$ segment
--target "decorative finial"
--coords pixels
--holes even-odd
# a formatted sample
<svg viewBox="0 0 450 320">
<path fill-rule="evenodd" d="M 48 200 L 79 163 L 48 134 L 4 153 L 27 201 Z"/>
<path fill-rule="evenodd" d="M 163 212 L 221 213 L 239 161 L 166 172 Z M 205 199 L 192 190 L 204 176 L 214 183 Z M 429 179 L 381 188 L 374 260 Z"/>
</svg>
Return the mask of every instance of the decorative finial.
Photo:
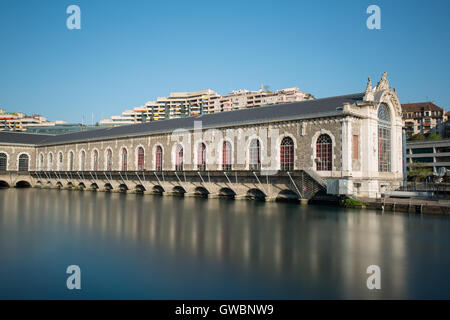
<svg viewBox="0 0 450 320">
<path fill-rule="evenodd" d="M 374 96 L 373 91 L 371 78 L 369 76 L 368 79 L 367 85 L 365 90 L 364 101 L 372 101 L 374 100 Z"/>
<path fill-rule="evenodd" d="M 365 91 L 367 93 L 371 91 L 372 89 L 372 84 L 371 79 L 369 76 L 368 79 L 367 85 Z"/>
<path fill-rule="evenodd" d="M 376 91 L 380 91 L 389 89 L 389 83 L 387 79 L 387 72 L 384 72 L 381 79 L 378 83 L 376 87 Z"/>
</svg>

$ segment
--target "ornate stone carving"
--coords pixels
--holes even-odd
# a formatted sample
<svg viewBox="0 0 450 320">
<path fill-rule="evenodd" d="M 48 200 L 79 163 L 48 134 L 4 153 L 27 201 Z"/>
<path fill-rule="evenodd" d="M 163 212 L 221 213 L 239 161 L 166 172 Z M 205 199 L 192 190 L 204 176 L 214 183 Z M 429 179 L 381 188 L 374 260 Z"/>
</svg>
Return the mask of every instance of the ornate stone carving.
<svg viewBox="0 0 450 320">
<path fill-rule="evenodd" d="M 365 91 L 365 95 L 363 100 L 366 101 L 374 101 L 374 97 L 372 85 L 371 79 L 369 76 L 368 81 Z"/>
<path fill-rule="evenodd" d="M 378 91 L 389 90 L 389 82 L 387 78 L 387 72 L 384 72 L 381 79 L 378 83 L 375 90 Z"/>
</svg>

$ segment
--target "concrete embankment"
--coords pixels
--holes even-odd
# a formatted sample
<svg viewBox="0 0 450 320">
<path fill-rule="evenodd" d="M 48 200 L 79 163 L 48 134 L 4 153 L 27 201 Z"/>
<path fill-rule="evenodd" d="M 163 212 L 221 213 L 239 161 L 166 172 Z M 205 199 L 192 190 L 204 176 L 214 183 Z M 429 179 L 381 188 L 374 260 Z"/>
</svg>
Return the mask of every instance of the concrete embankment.
<svg viewBox="0 0 450 320">
<path fill-rule="evenodd" d="M 323 197 L 312 199 L 308 202 L 311 204 L 318 204 L 359 209 L 368 209 L 386 211 L 424 214 L 437 215 L 450 215 L 450 200 L 443 199 L 439 200 L 426 200 L 418 198 L 389 198 L 385 200 L 383 199 L 373 199 L 367 198 L 358 200 L 347 198 L 344 199 L 335 197 L 325 196 L 321 196 Z"/>
</svg>

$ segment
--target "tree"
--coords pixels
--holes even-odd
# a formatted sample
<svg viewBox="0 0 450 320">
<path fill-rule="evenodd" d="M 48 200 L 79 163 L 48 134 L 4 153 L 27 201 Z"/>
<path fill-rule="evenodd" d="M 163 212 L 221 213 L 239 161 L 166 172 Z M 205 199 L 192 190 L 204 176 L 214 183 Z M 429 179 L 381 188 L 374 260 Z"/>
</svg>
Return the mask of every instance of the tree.
<svg viewBox="0 0 450 320">
<path fill-rule="evenodd" d="M 417 133 L 419 134 L 412 135 L 410 139 L 410 141 L 421 141 L 426 140 L 426 138 L 423 134 Z"/>
<path fill-rule="evenodd" d="M 442 140 L 442 137 L 437 133 L 432 133 L 427 136 L 427 140 Z"/>
<path fill-rule="evenodd" d="M 270 89 L 270 85 L 264 85 L 264 89 L 266 93 L 272 93 L 272 91 Z"/>
<path fill-rule="evenodd" d="M 415 162 L 417 163 L 411 163 L 407 165 L 408 171 L 407 169 L 407 174 L 408 180 L 412 180 L 413 181 L 418 182 L 432 176 L 433 175 L 432 168 L 426 167 L 425 167 L 423 163 L 419 163 Z"/>
</svg>

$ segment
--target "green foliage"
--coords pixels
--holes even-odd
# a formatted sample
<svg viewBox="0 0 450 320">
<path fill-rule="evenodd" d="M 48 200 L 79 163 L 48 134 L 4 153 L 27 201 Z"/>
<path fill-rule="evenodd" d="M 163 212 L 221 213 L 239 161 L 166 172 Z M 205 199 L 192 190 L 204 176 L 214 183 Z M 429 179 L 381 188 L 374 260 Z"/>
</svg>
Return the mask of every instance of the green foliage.
<svg viewBox="0 0 450 320">
<path fill-rule="evenodd" d="M 419 133 L 418 134 L 412 135 L 410 139 L 410 141 L 422 141 L 426 140 L 426 137 L 423 135 Z"/>
<path fill-rule="evenodd" d="M 417 163 L 411 163 L 407 165 L 407 174 L 408 180 L 418 182 L 429 177 L 433 175 L 432 168 L 428 167 L 425 167 L 423 163 L 419 163 L 415 162 Z"/>
<path fill-rule="evenodd" d="M 430 133 L 426 135 L 424 135 L 419 133 L 408 137 L 408 141 L 416 141 L 435 140 L 442 140 L 443 138 L 437 133 Z"/>
<path fill-rule="evenodd" d="M 427 140 L 442 140 L 442 137 L 437 133 L 432 133 L 427 136 Z"/>
<path fill-rule="evenodd" d="M 342 201 L 342 205 L 347 208 L 356 207 L 361 207 L 365 204 L 364 203 L 358 200 L 350 198 L 347 198 Z"/>
</svg>

